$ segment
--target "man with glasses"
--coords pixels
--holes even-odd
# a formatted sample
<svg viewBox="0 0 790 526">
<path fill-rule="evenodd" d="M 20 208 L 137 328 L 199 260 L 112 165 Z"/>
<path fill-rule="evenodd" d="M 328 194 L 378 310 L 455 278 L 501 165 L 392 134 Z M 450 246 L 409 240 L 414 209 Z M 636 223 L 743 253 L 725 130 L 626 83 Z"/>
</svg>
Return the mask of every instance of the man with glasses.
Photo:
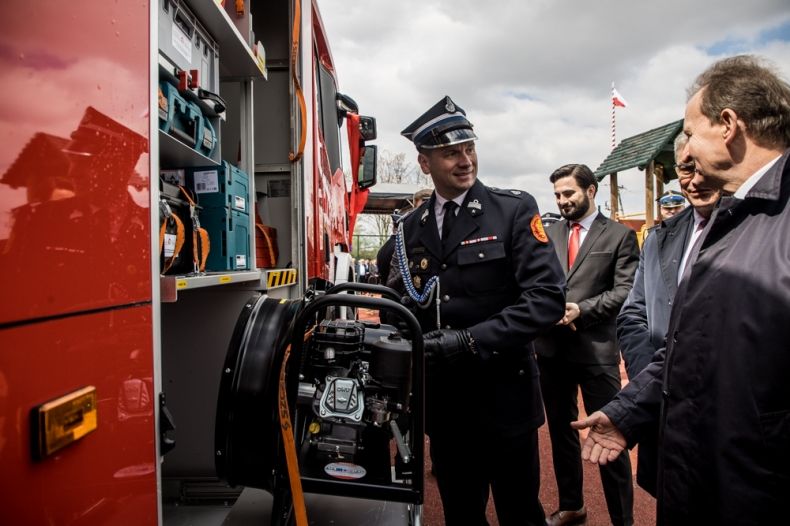
<svg viewBox="0 0 790 526">
<path fill-rule="evenodd" d="M 629 378 L 633 378 L 650 363 L 655 352 L 663 347 L 673 301 L 688 253 L 710 217 L 720 194 L 718 190 L 712 189 L 694 180 L 695 164 L 687 159 L 683 162 L 683 150 L 687 142 L 685 134 L 681 133 L 675 138 L 674 147 L 676 163 L 675 168 L 681 188 L 691 205 L 669 218 L 665 217 L 644 242 L 633 286 L 617 318 L 617 335 Z M 652 434 L 640 441 L 637 468 L 637 483 L 652 495 L 656 496 L 657 454 L 657 425 Z M 683 195 L 677 194 L 684 201 Z"/>
</svg>

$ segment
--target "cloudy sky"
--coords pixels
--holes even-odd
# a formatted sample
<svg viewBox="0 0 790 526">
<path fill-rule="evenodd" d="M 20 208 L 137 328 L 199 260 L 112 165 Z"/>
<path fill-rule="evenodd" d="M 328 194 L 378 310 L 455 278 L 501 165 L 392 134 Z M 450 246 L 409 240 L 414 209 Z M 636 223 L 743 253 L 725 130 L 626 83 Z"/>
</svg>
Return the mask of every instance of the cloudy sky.
<svg viewBox="0 0 790 526">
<path fill-rule="evenodd" d="M 554 169 L 569 162 L 586 163 L 595 171 L 611 150 L 611 85 L 612 81 L 630 106 L 616 109 L 617 141 L 683 117 L 687 88 L 698 73 L 718 58 L 740 53 L 756 53 L 771 60 L 786 80 L 790 78 L 790 4 L 787 0 L 647 1 L 599 0 L 592 2 L 565 0 L 371 0 L 352 2 L 345 0 L 319 0 L 320 7 L 339 75 L 340 89 L 358 101 L 361 112 L 377 117 L 379 148 L 394 153 L 404 152 L 416 164 L 416 151 L 398 132 L 446 94 L 465 109 L 478 134 L 479 176 L 487 185 L 528 190 L 537 198 L 542 212 L 557 211 L 548 177 Z M 619 175 L 626 214 L 644 211 L 644 175 L 632 169 Z M 609 191 L 607 178 L 597 203 L 606 211 Z"/>
</svg>

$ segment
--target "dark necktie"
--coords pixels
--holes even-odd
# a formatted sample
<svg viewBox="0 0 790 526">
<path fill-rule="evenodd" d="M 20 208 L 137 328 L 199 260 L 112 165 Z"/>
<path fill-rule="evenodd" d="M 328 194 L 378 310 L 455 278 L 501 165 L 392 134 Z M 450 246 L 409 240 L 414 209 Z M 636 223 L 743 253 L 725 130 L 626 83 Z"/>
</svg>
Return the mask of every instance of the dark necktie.
<svg viewBox="0 0 790 526">
<path fill-rule="evenodd" d="M 442 233 L 442 239 L 443 243 L 447 241 L 448 236 L 451 231 L 456 219 L 456 210 L 459 206 L 453 201 L 447 201 L 443 206 L 444 212 L 443 216 Z"/>
<path fill-rule="evenodd" d="M 581 223 L 574 223 L 572 226 L 572 231 L 569 239 L 568 246 L 568 270 L 572 267 L 578 253 L 580 244 L 580 237 Z"/>
</svg>

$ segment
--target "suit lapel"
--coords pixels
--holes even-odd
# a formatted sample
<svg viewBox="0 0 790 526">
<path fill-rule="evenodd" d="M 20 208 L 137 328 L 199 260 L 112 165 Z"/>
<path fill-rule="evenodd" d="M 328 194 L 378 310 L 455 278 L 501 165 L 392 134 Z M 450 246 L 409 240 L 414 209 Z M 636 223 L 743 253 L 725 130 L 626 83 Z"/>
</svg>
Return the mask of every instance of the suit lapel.
<svg viewBox="0 0 790 526">
<path fill-rule="evenodd" d="M 437 259 L 441 259 L 442 251 L 441 241 L 439 237 L 436 219 L 434 213 L 435 193 L 428 202 L 424 209 L 421 207 L 414 212 L 419 214 L 418 220 L 420 225 L 418 237 L 421 244 Z"/>
<path fill-rule="evenodd" d="M 689 235 L 689 230 L 693 222 L 693 212 L 687 214 L 683 219 L 679 219 L 655 230 L 660 270 L 666 286 L 672 297 L 676 292 L 677 288 L 679 267 Z M 689 206 L 689 211 L 693 210 Z"/>
<path fill-rule="evenodd" d="M 606 229 L 607 225 L 605 218 L 599 213 L 596 217 L 587 233 L 574 262 L 574 265 L 569 269 L 567 277 L 569 280 L 580 266 L 596 241 Z M 566 249 L 566 260 L 567 258 L 567 247 Z"/>
<path fill-rule="evenodd" d="M 556 230 L 558 232 L 552 238 L 556 253 L 565 275 L 568 276 L 568 241 L 570 229 L 569 228 L 569 222 L 566 220 L 551 225 L 547 233 L 553 233 L 552 231 Z"/>
</svg>

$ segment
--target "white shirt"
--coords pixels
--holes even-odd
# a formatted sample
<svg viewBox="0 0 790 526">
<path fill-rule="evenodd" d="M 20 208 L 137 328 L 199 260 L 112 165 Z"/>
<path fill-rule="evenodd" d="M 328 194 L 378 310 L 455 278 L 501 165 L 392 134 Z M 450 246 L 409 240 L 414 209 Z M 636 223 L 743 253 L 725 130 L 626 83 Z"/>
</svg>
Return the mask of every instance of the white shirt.
<svg viewBox="0 0 790 526">
<path fill-rule="evenodd" d="M 441 239 L 444 216 L 444 205 L 448 200 L 444 198 L 436 191 L 436 196 L 434 208 L 434 212 L 436 219 L 440 240 Z M 457 216 L 461 206 L 468 192 L 468 190 L 462 194 L 453 199 L 453 200 L 458 206 L 455 210 L 456 217 Z"/>
<path fill-rule="evenodd" d="M 780 155 L 768 163 L 758 170 L 751 176 L 738 188 L 733 196 L 740 199 L 744 199 L 749 191 L 778 160 L 782 156 Z"/>
</svg>

